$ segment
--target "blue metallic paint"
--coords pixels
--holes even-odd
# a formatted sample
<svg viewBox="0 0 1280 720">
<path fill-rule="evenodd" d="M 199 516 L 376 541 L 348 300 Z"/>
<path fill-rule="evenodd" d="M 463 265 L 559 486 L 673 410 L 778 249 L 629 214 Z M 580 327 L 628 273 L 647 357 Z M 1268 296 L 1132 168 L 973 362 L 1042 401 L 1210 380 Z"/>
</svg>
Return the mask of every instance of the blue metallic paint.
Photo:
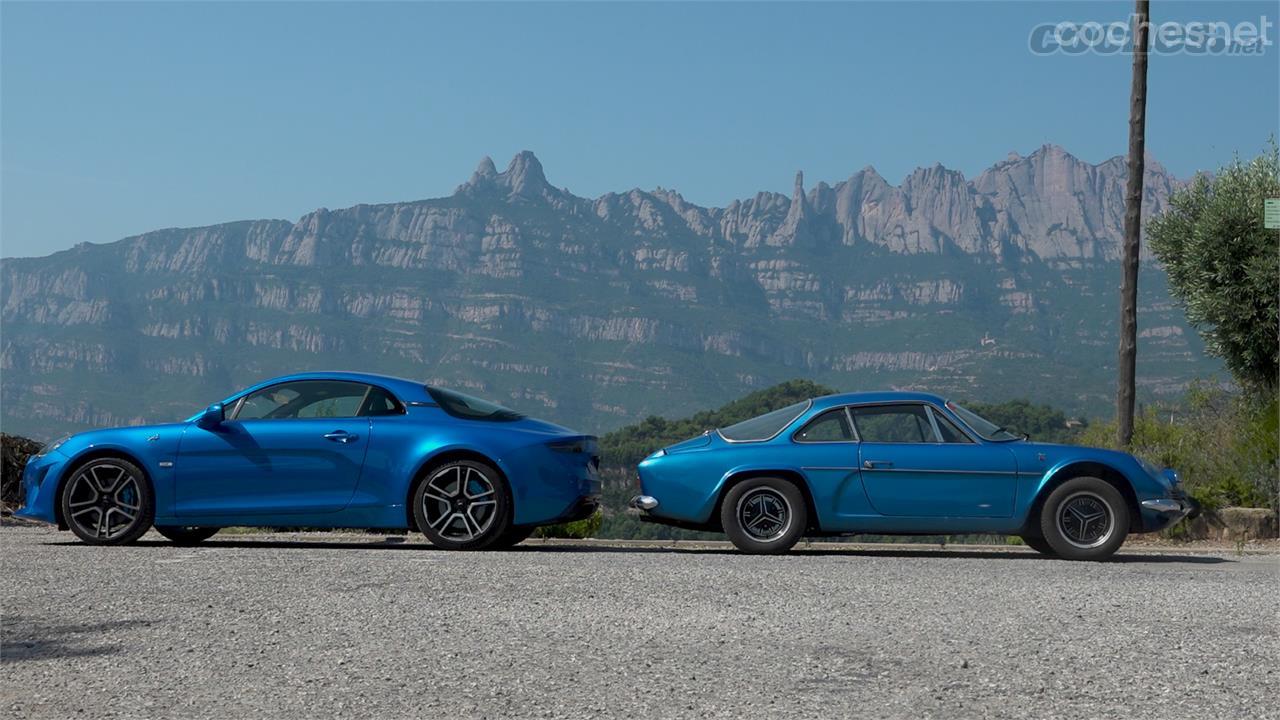
<svg viewBox="0 0 1280 720">
<path fill-rule="evenodd" d="M 155 491 L 157 525 L 411 528 L 408 505 L 413 483 L 422 471 L 441 461 L 463 456 L 486 460 L 503 472 L 511 489 L 516 525 L 537 525 L 555 522 L 596 501 L 600 493 L 593 437 L 530 418 L 499 422 L 456 418 L 437 407 L 421 383 L 364 373 L 300 373 L 263 382 L 222 400 L 229 410 L 243 396 L 273 384 L 298 380 L 340 380 L 375 385 L 395 395 L 406 407 L 405 414 L 354 418 L 226 421 L 213 428 L 199 424 L 203 411 L 180 423 L 95 430 L 71 436 L 55 448 L 30 459 L 22 476 L 26 500 L 18 516 L 58 523 L 58 495 L 69 470 L 93 457 L 109 453 L 131 459 L 145 471 Z M 547 443 L 581 438 L 590 445 L 584 453 L 556 452 Z M 339 429 L 357 437 L 352 442 L 331 442 L 322 436 Z"/>
<path fill-rule="evenodd" d="M 924 393 L 881 392 L 836 395 L 815 399 L 809 408 L 770 441 L 729 443 L 714 432 L 660 450 L 638 464 L 642 494 L 656 499 L 659 505 L 645 512 L 650 520 L 717 530 L 716 504 L 731 482 L 755 475 L 786 475 L 801 482 L 812 501 L 814 534 L 880 533 L 884 534 L 1019 533 L 1032 518 L 1037 503 L 1058 483 L 1082 473 L 1115 481 L 1132 503 L 1136 521 L 1130 532 L 1148 532 L 1162 529 L 1180 518 L 1139 507 L 1142 500 L 1177 496 L 1173 472 L 1149 473 L 1137 459 L 1126 453 L 1102 449 L 1022 441 L 990 442 L 969 431 L 973 444 L 836 442 L 810 443 L 794 441 L 793 434 L 813 418 L 829 409 L 845 406 L 910 402 L 927 404 L 961 428 L 969 427 L 937 396 Z M 869 469 L 863 464 L 868 460 L 893 462 L 892 469 Z"/>
</svg>

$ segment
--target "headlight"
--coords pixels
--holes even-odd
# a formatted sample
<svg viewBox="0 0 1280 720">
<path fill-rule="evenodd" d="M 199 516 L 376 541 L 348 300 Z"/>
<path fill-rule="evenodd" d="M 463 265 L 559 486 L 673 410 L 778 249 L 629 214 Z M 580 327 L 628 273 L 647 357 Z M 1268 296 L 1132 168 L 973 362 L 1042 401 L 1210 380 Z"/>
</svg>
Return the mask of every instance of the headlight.
<svg viewBox="0 0 1280 720">
<path fill-rule="evenodd" d="M 37 457 L 41 457 L 56 450 L 72 437 L 71 433 L 65 435 L 42 447 L 36 454 Z"/>
</svg>

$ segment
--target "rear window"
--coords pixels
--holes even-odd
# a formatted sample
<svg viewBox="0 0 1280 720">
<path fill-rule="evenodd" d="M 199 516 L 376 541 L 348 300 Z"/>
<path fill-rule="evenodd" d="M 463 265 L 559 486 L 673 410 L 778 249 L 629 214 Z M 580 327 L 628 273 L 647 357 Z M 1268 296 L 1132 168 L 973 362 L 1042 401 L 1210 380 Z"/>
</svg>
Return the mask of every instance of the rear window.
<svg viewBox="0 0 1280 720">
<path fill-rule="evenodd" d="M 770 439 L 775 436 L 788 426 L 808 408 L 811 401 L 804 401 L 747 420 L 718 430 L 719 434 L 727 440 L 735 442 L 761 441 Z"/>
<path fill-rule="evenodd" d="M 436 387 L 427 386 L 426 390 L 431 397 L 446 413 L 459 418 L 475 420 L 504 421 L 518 420 L 524 417 L 522 414 L 488 401 L 461 393 Z"/>
</svg>

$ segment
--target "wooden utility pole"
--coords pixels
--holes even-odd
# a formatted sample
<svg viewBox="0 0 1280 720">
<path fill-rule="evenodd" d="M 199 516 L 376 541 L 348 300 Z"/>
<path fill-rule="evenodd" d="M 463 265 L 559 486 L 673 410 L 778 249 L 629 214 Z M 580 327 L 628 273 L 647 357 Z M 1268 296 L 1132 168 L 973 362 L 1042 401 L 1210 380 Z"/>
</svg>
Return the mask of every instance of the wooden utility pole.
<svg viewBox="0 0 1280 720">
<path fill-rule="evenodd" d="M 1117 441 L 1120 447 L 1128 447 L 1133 439 L 1136 384 L 1137 296 L 1144 167 L 1148 50 L 1149 0 L 1137 0 L 1133 23 L 1133 57 L 1129 131 L 1128 170 L 1125 207 L 1119 335 L 1117 407 Z"/>
</svg>

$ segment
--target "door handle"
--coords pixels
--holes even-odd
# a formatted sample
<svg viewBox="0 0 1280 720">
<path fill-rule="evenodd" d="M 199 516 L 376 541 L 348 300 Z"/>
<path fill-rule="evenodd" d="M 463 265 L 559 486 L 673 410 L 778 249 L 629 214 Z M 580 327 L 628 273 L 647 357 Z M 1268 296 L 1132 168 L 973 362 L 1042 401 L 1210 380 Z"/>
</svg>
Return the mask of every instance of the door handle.
<svg viewBox="0 0 1280 720">
<path fill-rule="evenodd" d="M 873 460 L 868 460 L 863 461 L 863 466 L 867 469 L 886 468 L 890 468 L 894 465 L 891 461 Z"/>
<path fill-rule="evenodd" d="M 339 430 L 324 434 L 323 437 L 329 440 L 341 443 L 349 443 L 355 441 L 358 437 L 357 435 L 351 434 L 345 431 Z"/>
</svg>

